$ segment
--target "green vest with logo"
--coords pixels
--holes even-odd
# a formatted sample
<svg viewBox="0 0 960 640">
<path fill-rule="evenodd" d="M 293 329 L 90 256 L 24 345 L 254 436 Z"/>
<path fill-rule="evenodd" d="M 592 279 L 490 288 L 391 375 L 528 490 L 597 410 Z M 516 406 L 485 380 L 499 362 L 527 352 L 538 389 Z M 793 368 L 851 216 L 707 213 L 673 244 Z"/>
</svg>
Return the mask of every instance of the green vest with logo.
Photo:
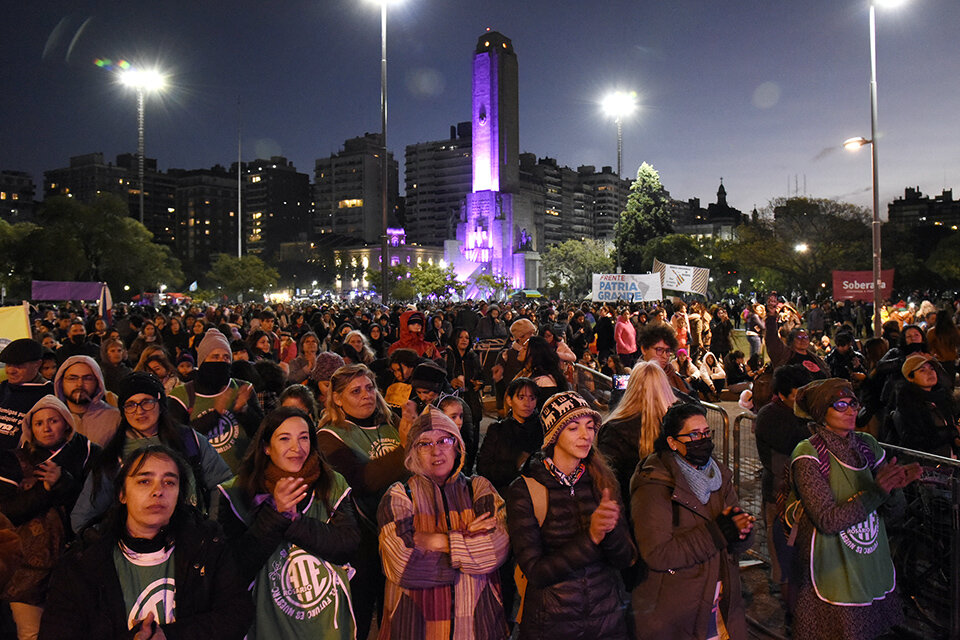
<svg viewBox="0 0 960 640">
<path fill-rule="evenodd" d="M 896 587 L 895 571 L 891 557 L 885 525 L 875 509 L 862 521 L 837 534 L 827 535 L 814 529 L 811 545 L 810 570 L 814 591 L 820 599 L 831 604 L 845 606 L 864 606 L 884 597 Z M 850 501 L 874 484 L 873 472 L 867 465 L 857 468 L 843 463 L 830 453 L 829 485 L 837 502 Z M 817 450 L 808 440 L 804 440 L 793 450 L 793 460 L 804 455 L 817 459 Z M 867 434 L 851 436 L 861 438 L 875 454 L 875 460 L 882 460 L 884 453 L 876 440 Z"/>
<path fill-rule="evenodd" d="M 252 591 L 256 612 L 255 622 L 247 636 L 247 640 L 272 640 L 282 638 L 308 638 L 322 640 L 356 640 L 356 625 L 353 615 L 349 579 L 353 572 L 352 567 L 333 564 L 288 541 L 284 540 L 263 565 L 252 586 Z M 249 526 L 251 514 L 235 484 L 235 478 L 222 486 L 234 510 Z M 348 496 L 349 486 L 341 475 L 331 470 L 333 477 L 329 501 L 334 509 Z M 313 495 L 301 515 L 327 523 L 331 516 L 318 496 Z"/>
<path fill-rule="evenodd" d="M 238 421 L 232 410 L 238 396 L 242 382 L 231 378 L 226 390 L 228 397 L 227 410 L 220 415 L 215 427 L 207 432 L 200 431 L 209 441 L 212 446 L 228 465 L 234 474 L 238 473 L 240 464 L 249 444 L 249 440 Z M 170 391 L 169 395 L 180 401 L 185 407 L 189 407 L 189 413 L 192 426 L 196 427 L 196 421 L 209 412 L 214 411 L 218 395 L 204 395 L 197 393 L 190 394 L 186 385 L 180 384 Z"/>
<path fill-rule="evenodd" d="M 127 615 L 127 628 L 130 629 L 152 611 L 158 625 L 166 625 L 176 621 L 175 610 L 175 598 L 176 590 L 173 548 L 151 553 L 138 554 L 118 545 L 113 550 L 113 559 L 121 587 L 124 600 L 124 609 Z"/>
</svg>

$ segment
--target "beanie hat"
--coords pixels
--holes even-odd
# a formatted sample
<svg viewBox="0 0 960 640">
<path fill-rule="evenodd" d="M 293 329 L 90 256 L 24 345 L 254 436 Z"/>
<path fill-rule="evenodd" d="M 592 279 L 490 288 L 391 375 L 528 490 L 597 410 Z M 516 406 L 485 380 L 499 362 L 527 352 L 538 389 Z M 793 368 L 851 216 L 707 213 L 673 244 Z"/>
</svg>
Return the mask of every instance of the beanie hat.
<svg viewBox="0 0 960 640">
<path fill-rule="evenodd" d="M 310 379 L 316 382 L 325 382 L 330 380 L 334 372 L 345 365 L 343 358 L 334 352 L 325 351 L 317 354 L 316 361 L 310 373 Z"/>
<path fill-rule="evenodd" d="M 232 356 L 231 346 L 226 337 L 218 329 L 209 329 L 204 336 L 197 348 L 197 365 L 202 365 L 209 355 L 215 349 L 222 349 Z"/>
<path fill-rule="evenodd" d="M 8 364 L 18 365 L 30 362 L 38 361 L 42 359 L 42 347 L 40 343 L 30 338 L 20 338 L 13 341 L 6 345 L 0 353 L 0 362 Z"/>
<path fill-rule="evenodd" d="M 566 391 L 550 396 L 544 404 L 540 414 L 540 417 L 544 432 L 542 448 L 555 444 L 564 428 L 571 422 L 585 416 L 592 417 L 599 428 L 601 421 L 601 415 L 591 408 L 587 402 L 577 393 L 570 391 Z"/>
<path fill-rule="evenodd" d="M 681 348 L 676 351 L 676 353 L 678 357 L 682 354 L 683 356 L 687 356 L 689 352 L 685 349 Z"/>
<path fill-rule="evenodd" d="M 162 402 L 165 400 L 165 390 L 163 384 L 154 374 L 143 371 L 139 372 L 133 372 L 124 377 L 119 384 L 118 395 L 118 407 L 122 409 L 127 400 L 134 395 L 143 394 L 156 398 Z"/>
<path fill-rule="evenodd" d="M 438 393 L 440 392 L 447 380 L 447 376 L 446 371 L 430 361 L 416 365 L 410 383 L 414 389 L 423 389 Z"/>
<path fill-rule="evenodd" d="M 841 378 L 831 378 L 823 380 L 816 380 L 798 389 L 794 410 L 795 415 L 802 418 L 810 418 L 817 422 L 822 424 L 829 409 L 835 401 L 844 398 L 857 398 L 849 381 Z"/>
<path fill-rule="evenodd" d="M 184 352 L 177 358 L 177 363 L 178 365 L 185 362 L 189 362 L 192 366 L 196 364 L 193 357 L 190 353 Z"/>
<path fill-rule="evenodd" d="M 455 423 L 449 417 L 436 407 L 428 406 L 416 419 L 411 426 L 407 436 L 407 445 L 404 463 L 408 470 L 419 475 L 425 474 L 414 446 L 422 434 L 434 430 L 439 430 L 455 438 L 459 459 L 455 465 L 448 479 L 455 478 L 462 469 L 465 461 L 465 445 L 461 434 Z"/>
<path fill-rule="evenodd" d="M 904 377 L 907 378 L 915 371 L 925 364 L 933 359 L 933 356 L 919 351 L 908 356 L 905 360 L 901 368 L 901 372 Z"/>
</svg>

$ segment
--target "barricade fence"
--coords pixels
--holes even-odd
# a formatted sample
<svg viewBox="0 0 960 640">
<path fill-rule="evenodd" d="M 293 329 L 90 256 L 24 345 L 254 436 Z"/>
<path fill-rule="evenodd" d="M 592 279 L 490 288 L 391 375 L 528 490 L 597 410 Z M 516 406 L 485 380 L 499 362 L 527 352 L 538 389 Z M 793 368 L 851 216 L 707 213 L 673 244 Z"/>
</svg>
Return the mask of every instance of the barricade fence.
<svg viewBox="0 0 960 640">
<path fill-rule="evenodd" d="M 904 604 L 906 617 L 902 632 L 912 637 L 960 640 L 960 461 L 881 443 L 889 459 L 896 457 L 899 464 L 919 463 L 923 471 L 921 480 L 904 489 L 904 506 L 884 518 L 897 574 L 898 589 Z M 771 560 L 763 517 L 763 500 L 760 476 L 762 467 L 757 450 L 754 430 L 756 415 L 749 411 L 735 416 L 729 442 L 723 441 L 724 452 L 730 450 L 732 467 L 724 454 L 724 462 L 730 466 L 742 508 L 757 516 L 755 544 L 749 554 L 769 564 Z"/>
</svg>

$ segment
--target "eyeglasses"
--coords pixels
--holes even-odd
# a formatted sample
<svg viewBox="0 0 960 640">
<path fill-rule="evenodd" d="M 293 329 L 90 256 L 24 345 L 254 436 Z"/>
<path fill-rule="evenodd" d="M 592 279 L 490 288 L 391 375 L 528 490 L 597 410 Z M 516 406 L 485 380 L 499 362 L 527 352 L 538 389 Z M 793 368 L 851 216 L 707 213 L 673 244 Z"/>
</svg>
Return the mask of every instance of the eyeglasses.
<svg viewBox="0 0 960 640">
<path fill-rule="evenodd" d="M 129 401 L 123 404 L 123 410 L 127 413 L 134 413 L 137 408 L 145 412 L 153 410 L 158 404 L 158 400 L 153 398 L 148 398 L 139 402 Z"/>
<path fill-rule="evenodd" d="M 415 449 L 419 452 L 426 452 L 435 447 L 439 450 L 448 450 L 452 448 L 456 441 L 455 437 L 449 436 L 445 436 L 434 442 L 430 441 L 419 441 L 414 444 Z"/>
<path fill-rule="evenodd" d="M 861 403 L 857 399 L 845 400 L 841 399 L 836 401 L 831 405 L 833 409 L 841 413 L 845 412 L 849 407 L 856 411 L 861 407 Z"/>
<path fill-rule="evenodd" d="M 98 382 L 96 376 L 92 375 L 74 375 L 65 375 L 62 379 L 66 382 L 74 383 L 81 382 L 86 383 L 90 382 L 94 383 Z"/>
<path fill-rule="evenodd" d="M 690 441 L 697 441 L 707 439 L 712 439 L 714 431 L 712 430 L 705 431 L 696 431 L 685 434 L 679 434 L 676 438 L 689 438 Z"/>
<path fill-rule="evenodd" d="M 796 341 L 797 340 L 809 340 L 809 336 L 806 334 L 799 334 L 795 336 Z"/>
<path fill-rule="evenodd" d="M 668 347 L 654 347 L 653 350 L 656 355 L 661 356 L 666 355 L 672 353 L 672 349 Z"/>
</svg>

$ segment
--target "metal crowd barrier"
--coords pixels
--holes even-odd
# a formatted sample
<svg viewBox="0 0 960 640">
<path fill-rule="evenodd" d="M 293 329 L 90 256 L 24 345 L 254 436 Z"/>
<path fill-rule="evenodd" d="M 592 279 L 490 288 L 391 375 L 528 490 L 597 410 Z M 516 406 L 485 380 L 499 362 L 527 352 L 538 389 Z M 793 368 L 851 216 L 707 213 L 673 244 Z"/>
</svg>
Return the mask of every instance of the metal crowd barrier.
<svg viewBox="0 0 960 640">
<path fill-rule="evenodd" d="M 761 477 L 762 467 L 756 445 L 755 430 L 756 414 L 745 410 L 734 418 L 731 436 L 732 440 L 733 463 L 732 464 L 733 480 L 742 508 L 756 517 L 754 545 L 748 553 L 755 558 L 769 564 L 771 560 L 765 520 Z"/>
</svg>

